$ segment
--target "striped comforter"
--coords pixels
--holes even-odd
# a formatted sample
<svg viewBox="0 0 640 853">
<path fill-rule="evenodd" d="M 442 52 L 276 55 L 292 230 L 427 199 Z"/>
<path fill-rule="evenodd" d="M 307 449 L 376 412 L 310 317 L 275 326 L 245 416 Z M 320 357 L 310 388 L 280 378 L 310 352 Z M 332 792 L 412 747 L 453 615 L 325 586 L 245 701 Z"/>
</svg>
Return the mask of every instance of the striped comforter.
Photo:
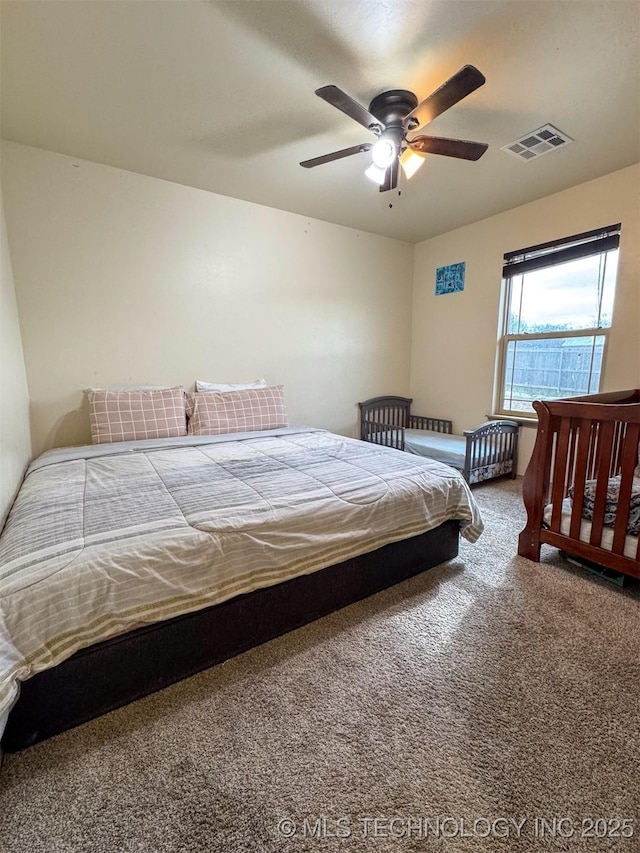
<svg viewBox="0 0 640 853">
<path fill-rule="evenodd" d="M 153 440 L 48 451 L 31 464 L 0 539 L 0 719 L 17 697 L 18 681 L 63 661 L 78 649 L 140 625 L 164 619 L 323 568 L 394 541 L 420 534 L 452 518 L 460 521 L 462 535 L 473 542 L 483 530 L 478 508 L 459 473 L 429 460 L 318 430 L 283 429 L 243 435 Z"/>
</svg>

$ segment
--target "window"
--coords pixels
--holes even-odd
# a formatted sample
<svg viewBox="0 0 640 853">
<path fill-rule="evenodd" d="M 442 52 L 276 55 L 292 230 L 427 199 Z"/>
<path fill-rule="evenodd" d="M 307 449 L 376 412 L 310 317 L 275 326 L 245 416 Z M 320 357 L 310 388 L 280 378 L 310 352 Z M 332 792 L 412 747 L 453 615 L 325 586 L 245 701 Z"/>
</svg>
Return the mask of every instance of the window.
<svg viewBox="0 0 640 853">
<path fill-rule="evenodd" d="M 532 401 L 595 393 L 600 390 L 602 367 L 612 315 L 619 246 L 620 224 L 509 253 L 504 256 L 502 329 L 500 337 L 496 409 L 499 413 L 533 417 Z"/>
</svg>

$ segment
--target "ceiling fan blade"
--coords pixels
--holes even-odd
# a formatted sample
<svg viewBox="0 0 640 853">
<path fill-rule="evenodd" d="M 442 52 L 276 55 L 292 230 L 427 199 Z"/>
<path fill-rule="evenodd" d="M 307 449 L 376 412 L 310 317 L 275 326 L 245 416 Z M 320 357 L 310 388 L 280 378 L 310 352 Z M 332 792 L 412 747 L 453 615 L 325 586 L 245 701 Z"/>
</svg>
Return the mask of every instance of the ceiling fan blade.
<svg viewBox="0 0 640 853">
<path fill-rule="evenodd" d="M 419 136 L 410 141 L 407 139 L 407 143 L 412 150 L 425 154 L 436 154 L 441 155 L 474 161 L 478 160 L 485 152 L 489 148 L 487 144 L 470 141 L 427 136 Z"/>
<path fill-rule="evenodd" d="M 374 132 L 380 132 L 385 129 L 385 125 L 367 110 L 335 85 L 329 85 L 317 89 L 314 93 L 368 129 Z"/>
<path fill-rule="evenodd" d="M 442 113 L 474 91 L 485 83 L 485 77 L 478 69 L 471 65 L 466 65 L 455 74 L 424 100 L 411 112 L 404 118 L 404 125 L 414 130 L 430 122 Z"/>
<path fill-rule="evenodd" d="M 300 165 L 306 168 L 310 168 L 355 154 L 364 152 L 371 149 L 373 143 L 362 143 L 364 144 L 354 146 L 304 161 L 300 162 Z"/>
<path fill-rule="evenodd" d="M 387 169 L 384 182 L 379 188 L 380 192 L 388 191 L 396 188 L 398 182 L 399 164 L 399 160 L 396 156 Z"/>
</svg>

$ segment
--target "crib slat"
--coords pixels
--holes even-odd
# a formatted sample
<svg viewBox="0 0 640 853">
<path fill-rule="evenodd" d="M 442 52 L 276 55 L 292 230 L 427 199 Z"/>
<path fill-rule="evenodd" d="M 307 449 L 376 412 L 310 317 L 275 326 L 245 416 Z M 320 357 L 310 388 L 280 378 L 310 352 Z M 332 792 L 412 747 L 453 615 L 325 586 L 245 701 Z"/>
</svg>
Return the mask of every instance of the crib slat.
<svg viewBox="0 0 640 853">
<path fill-rule="evenodd" d="M 557 434 L 557 443 L 554 458 L 554 466 L 551 499 L 553 505 L 551 523 L 551 529 L 556 532 L 560 531 L 562 512 L 562 503 L 566 493 L 566 473 L 568 449 L 570 432 L 570 420 L 564 417 L 560 424 L 560 428 Z"/>
<path fill-rule="evenodd" d="M 580 421 L 576 418 L 572 418 L 570 422 L 570 440 L 568 458 L 568 466 L 566 480 L 567 484 L 574 482 L 576 461 L 576 447 L 578 439 L 579 427 Z"/>
<path fill-rule="evenodd" d="M 590 437 L 587 470 L 586 475 L 587 479 L 593 479 L 595 476 L 595 464 L 597 445 L 598 435 L 601 424 L 597 421 L 593 421 Z"/>
<path fill-rule="evenodd" d="M 589 419 L 580 419 L 578 427 L 578 435 L 575 470 L 573 479 L 574 491 L 569 535 L 573 539 L 578 539 L 582 520 L 585 482 L 587 477 L 587 469 L 589 449 L 591 442 L 591 434 L 593 430 L 593 422 Z"/>
<path fill-rule="evenodd" d="M 610 460 L 608 477 L 614 477 L 620 468 L 620 457 L 622 448 L 623 428 L 624 425 L 619 422 L 614 422 L 614 430 L 611 456 Z"/>
<path fill-rule="evenodd" d="M 605 421 L 600 424 L 595 464 L 597 483 L 594 499 L 594 506 L 590 540 L 590 544 L 600 546 L 601 542 L 604 523 L 606 498 L 608 483 L 609 469 L 612 451 L 614 434 L 614 421 Z"/>
<path fill-rule="evenodd" d="M 490 440 L 490 460 L 489 464 L 493 465 L 496 463 L 499 457 L 499 437 L 497 434 L 493 433 Z"/>
<path fill-rule="evenodd" d="M 626 427 L 629 426 L 622 422 L 617 422 L 616 425 L 618 439 L 617 444 L 616 466 L 614 470 L 612 470 L 611 476 L 619 474 L 622 468 L 623 464 L 624 443 L 626 436 Z"/>
<path fill-rule="evenodd" d="M 634 467 L 637 460 L 638 448 L 640 437 L 640 424 L 627 424 L 626 432 L 621 443 L 620 452 L 621 478 L 619 491 L 612 549 L 614 553 L 623 553 L 630 510 L 631 493 L 633 482 Z"/>
</svg>

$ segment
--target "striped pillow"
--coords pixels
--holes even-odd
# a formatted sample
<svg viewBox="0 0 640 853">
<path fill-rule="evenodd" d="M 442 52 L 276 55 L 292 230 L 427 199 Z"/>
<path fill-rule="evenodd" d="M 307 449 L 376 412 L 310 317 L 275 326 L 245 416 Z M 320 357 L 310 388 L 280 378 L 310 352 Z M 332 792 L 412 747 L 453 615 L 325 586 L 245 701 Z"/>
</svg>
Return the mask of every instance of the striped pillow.
<svg viewBox="0 0 640 853">
<path fill-rule="evenodd" d="M 90 412 L 91 435 L 93 444 L 145 439 L 183 436 L 187 434 L 186 398 L 184 389 L 176 387 L 158 390 L 115 391 L 104 389 L 91 389 L 88 393 Z"/>
<path fill-rule="evenodd" d="M 226 392 L 206 392 L 193 394 L 193 412 L 190 417 L 188 431 L 190 435 L 212 435 L 271 429 L 289 426 L 284 404 L 283 386 L 272 386 L 264 388 L 257 388 Z"/>
</svg>

